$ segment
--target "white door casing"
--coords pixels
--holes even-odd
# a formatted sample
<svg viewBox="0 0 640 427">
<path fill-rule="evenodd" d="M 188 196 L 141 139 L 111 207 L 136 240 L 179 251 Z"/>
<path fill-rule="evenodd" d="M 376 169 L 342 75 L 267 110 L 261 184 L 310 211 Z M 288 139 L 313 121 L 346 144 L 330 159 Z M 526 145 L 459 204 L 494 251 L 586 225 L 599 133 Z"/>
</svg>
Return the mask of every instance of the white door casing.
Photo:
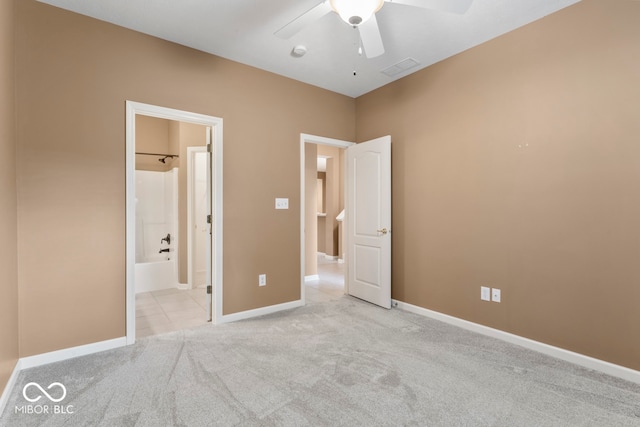
<svg viewBox="0 0 640 427">
<path fill-rule="evenodd" d="M 347 279 L 348 294 L 388 309 L 391 308 L 391 137 L 386 136 L 352 146 L 347 149 L 346 179 L 347 255 L 348 268 Z"/>
<path fill-rule="evenodd" d="M 216 239 L 212 243 L 210 257 L 212 266 L 211 279 L 209 283 L 213 283 L 214 300 L 215 306 L 211 306 L 211 315 L 214 323 L 223 323 L 234 319 L 227 320 L 222 314 L 223 292 L 223 227 L 223 120 L 216 117 L 158 106 L 131 101 L 126 101 L 126 253 L 126 341 L 128 345 L 135 343 L 136 318 L 135 301 L 135 234 L 136 230 L 135 217 L 135 119 L 136 115 L 142 115 L 208 126 L 212 129 L 209 135 L 213 153 L 209 169 L 212 177 L 211 198 L 211 212 L 213 217 L 212 232 Z"/>
</svg>

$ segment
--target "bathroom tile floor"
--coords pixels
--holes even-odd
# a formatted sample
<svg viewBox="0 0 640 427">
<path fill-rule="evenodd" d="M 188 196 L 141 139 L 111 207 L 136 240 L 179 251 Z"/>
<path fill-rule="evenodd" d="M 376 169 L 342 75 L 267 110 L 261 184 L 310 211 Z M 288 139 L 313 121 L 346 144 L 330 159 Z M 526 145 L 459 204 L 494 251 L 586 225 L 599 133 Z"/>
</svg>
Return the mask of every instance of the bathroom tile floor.
<svg viewBox="0 0 640 427">
<path fill-rule="evenodd" d="M 206 324 L 206 291 L 203 287 L 189 290 L 171 289 L 136 294 L 136 338 L 180 330 Z"/>
</svg>

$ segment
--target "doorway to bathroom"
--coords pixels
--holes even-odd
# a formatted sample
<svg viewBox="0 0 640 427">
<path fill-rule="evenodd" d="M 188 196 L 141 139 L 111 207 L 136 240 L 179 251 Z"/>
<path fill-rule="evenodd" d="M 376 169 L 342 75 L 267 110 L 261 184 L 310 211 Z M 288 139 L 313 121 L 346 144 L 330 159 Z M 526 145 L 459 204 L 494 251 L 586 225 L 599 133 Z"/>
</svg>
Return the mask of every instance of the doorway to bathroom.
<svg viewBox="0 0 640 427">
<path fill-rule="evenodd" d="M 218 319 L 222 301 L 222 119 L 178 110 L 127 101 L 127 279 L 126 283 L 127 303 L 127 343 L 135 343 L 135 338 L 193 327 Z"/>
</svg>

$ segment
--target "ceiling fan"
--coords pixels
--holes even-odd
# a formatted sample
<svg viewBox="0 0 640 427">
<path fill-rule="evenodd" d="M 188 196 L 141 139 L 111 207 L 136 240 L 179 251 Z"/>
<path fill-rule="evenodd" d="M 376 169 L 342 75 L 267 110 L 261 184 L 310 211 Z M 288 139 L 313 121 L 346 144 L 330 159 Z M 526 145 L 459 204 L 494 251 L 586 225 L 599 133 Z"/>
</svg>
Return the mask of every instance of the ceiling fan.
<svg viewBox="0 0 640 427">
<path fill-rule="evenodd" d="M 473 0 L 325 0 L 301 15 L 275 32 L 276 36 L 284 39 L 288 39 L 312 23 L 331 12 L 337 13 L 343 21 L 359 30 L 360 38 L 367 58 L 374 58 L 384 53 L 384 47 L 375 14 L 381 9 L 385 2 L 459 14 L 464 14 L 470 6 Z"/>
</svg>

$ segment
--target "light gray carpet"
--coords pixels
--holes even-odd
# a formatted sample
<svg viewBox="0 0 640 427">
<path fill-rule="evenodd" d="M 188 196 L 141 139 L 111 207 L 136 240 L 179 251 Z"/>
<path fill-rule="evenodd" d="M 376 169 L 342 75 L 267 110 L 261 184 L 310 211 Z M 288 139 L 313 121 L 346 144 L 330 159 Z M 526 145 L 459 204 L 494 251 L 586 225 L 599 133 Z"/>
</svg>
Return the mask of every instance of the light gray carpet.
<svg viewBox="0 0 640 427">
<path fill-rule="evenodd" d="M 208 325 L 195 329 L 146 338 L 129 347 L 23 371 L 0 421 L 0 425 L 10 426 L 366 426 L 640 426 L 640 385 L 609 377 L 549 357 L 399 310 L 387 311 L 343 295 L 337 289 L 310 286 L 307 290 L 308 306 L 263 318 L 213 327 Z M 15 414 L 16 405 L 25 405 L 21 390 L 30 381 L 45 386 L 57 381 L 66 385 L 68 395 L 61 404 L 74 406 L 74 415 Z"/>
</svg>

